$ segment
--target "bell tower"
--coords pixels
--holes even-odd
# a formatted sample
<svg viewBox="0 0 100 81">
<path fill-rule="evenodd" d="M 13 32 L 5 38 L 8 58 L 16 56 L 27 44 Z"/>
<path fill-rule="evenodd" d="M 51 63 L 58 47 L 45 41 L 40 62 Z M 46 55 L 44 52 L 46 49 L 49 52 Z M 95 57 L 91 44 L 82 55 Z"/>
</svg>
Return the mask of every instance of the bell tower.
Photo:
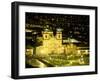
<svg viewBox="0 0 100 81">
<path fill-rule="evenodd" d="M 57 41 L 58 40 L 62 40 L 62 29 L 57 29 L 56 36 Z"/>
<path fill-rule="evenodd" d="M 57 29 L 56 36 L 56 42 L 58 47 L 61 47 L 62 45 L 62 29 L 58 28 L 60 29 Z"/>
<path fill-rule="evenodd" d="M 48 40 L 49 38 L 49 32 L 48 31 L 50 30 L 46 29 L 45 29 L 42 34 L 43 34 L 43 40 Z"/>
</svg>

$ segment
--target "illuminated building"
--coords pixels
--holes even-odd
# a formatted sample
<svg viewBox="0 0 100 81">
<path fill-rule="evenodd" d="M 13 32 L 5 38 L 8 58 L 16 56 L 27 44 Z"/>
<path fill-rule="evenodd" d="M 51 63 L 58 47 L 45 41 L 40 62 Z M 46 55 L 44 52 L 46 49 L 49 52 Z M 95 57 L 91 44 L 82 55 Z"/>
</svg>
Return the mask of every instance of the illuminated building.
<svg viewBox="0 0 100 81">
<path fill-rule="evenodd" d="M 54 53 L 59 54 L 63 53 L 64 46 L 62 44 L 62 33 L 61 29 L 57 29 L 56 35 L 54 37 L 53 32 L 54 31 L 48 30 L 50 29 L 46 29 L 42 32 L 43 38 L 43 45 L 38 47 L 37 48 L 37 52 L 35 53 L 40 54 L 52 54 L 50 53 L 56 54 Z"/>
<path fill-rule="evenodd" d="M 46 29 L 43 31 L 42 32 L 42 36 L 43 40 L 42 43 L 44 43 L 40 46 L 36 47 L 36 54 L 42 55 L 45 54 L 43 55 L 54 54 L 75 54 L 80 55 L 82 53 L 83 54 L 82 52 L 84 51 L 84 55 L 86 51 L 86 55 L 88 50 L 89 49 L 82 49 L 82 47 L 81 47 L 77 47 L 74 43 L 75 42 L 80 42 L 74 39 L 68 38 L 67 40 L 63 40 L 62 37 L 62 30 L 61 29 L 57 29 L 56 34 L 57 35 L 54 35 L 52 30 Z M 67 41 L 67 44 L 64 44 L 61 42 L 66 41 Z M 83 47 L 84 48 L 85 48 L 87 47 Z"/>
</svg>

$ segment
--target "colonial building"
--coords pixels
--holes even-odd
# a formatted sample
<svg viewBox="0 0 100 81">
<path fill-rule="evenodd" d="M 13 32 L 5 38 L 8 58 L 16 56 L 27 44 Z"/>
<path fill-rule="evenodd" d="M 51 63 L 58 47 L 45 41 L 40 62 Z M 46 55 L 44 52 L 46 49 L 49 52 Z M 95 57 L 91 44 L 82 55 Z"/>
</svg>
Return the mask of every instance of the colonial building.
<svg viewBox="0 0 100 81">
<path fill-rule="evenodd" d="M 54 53 L 59 54 L 63 53 L 64 49 L 64 46 L 62 44 L 62 30 L 61 29 L 57 29 L 56 34 L 54 37 L 53 31 L 49 30 L 50 29 L 46 29 L 42 32 L 43 38 L 43 45 L 36 48 L 37 49 L 36 53 L 39 54 L 49 54 L 53 53 L 54 55 Z"/>
<path fill-rule="evenodd" d="M 42 45 L 34 47 L 31 49 L 30 50 L 31 54 L 42 55 L 57 54 L 74 54 L 78 55 L 85 54 L 89 54 L 89 50 L 88 47 L 83 47 L 75 45 L 74 42 L 75 42 L 79 43 L 80 42 L 74 39 L 70 38 L 69 38 L 65 40 L 62 39 L 62 28 L 61 30 L 60 28 L 56 30 L 56 34 L 54 35 L 52 30 L 48 29 L 46 29 L 43 31 L 42 32 L 42 37 L 40 37 L 42 40 Z M 26 54 L 29 53 L 29 49 L 25 49 L 28 50 Z M 32 50 L 33 48 L 33 52 Z"/>
</svg>

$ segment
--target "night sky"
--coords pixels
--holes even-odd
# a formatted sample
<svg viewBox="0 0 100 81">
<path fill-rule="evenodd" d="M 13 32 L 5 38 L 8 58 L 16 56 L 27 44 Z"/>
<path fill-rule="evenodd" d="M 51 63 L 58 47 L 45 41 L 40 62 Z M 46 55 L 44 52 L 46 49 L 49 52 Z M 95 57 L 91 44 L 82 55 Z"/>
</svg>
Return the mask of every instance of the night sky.
<svg viewBox="0 0 100 81">
<path fill-rule="evenodd" d="M 31 30 L 36 30 L 40 36 L 42 30 L 43 32 L 43 29 L 48 28 L 54 32 L 54 36 L 57 28 L 61 28 L 62 30 L 63 35 L 63 39 L 71 38 L 75 38 L 77 40 L 83 42 L 87 42 L 85 43 L 89 44 L 89 15 L 80 15 L 64 14 L 50 14 L 44 13 L 46 14 L 42 13 L 32 13 L 26 12 L 26 29 L 31 28 L 29 27 L 34 28 Z"/>
</svg>

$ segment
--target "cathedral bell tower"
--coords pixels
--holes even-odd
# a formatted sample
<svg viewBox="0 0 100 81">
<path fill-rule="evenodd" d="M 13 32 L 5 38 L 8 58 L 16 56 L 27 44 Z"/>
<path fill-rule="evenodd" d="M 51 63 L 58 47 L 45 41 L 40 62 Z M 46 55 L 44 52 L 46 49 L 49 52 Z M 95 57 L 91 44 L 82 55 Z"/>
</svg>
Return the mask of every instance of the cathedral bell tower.
<svg viewBox="0 0 100 81">
<path fill-rule="evenodd" d="M 56 36 L 57 41 L 62 45 L 62 29 L 58 28 L 60 29 L 57 29 Z"/>
</svg>

